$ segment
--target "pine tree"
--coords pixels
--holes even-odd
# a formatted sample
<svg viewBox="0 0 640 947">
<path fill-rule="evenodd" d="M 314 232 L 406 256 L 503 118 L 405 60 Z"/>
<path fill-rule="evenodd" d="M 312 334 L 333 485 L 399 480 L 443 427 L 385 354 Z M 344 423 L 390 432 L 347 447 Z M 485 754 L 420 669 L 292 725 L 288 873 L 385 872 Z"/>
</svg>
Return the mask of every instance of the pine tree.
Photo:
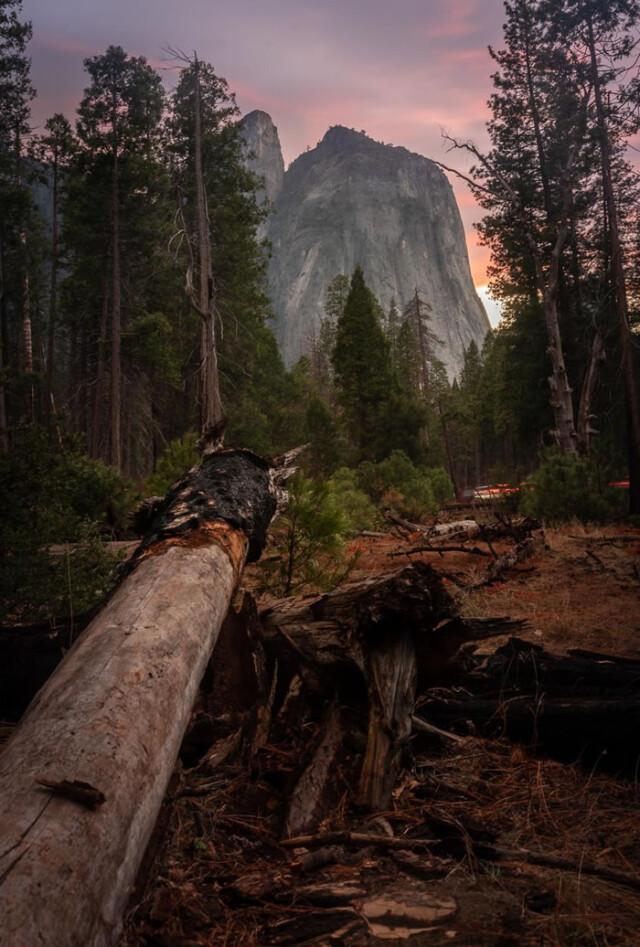
<svg viewBox="0 0 640 947">
<path fill-rule="evenodd" d="M 23 140 L 29 129 L 30 101 L 35 93 L 30 81 L 30 63 L 26 50 L 32 33 L 30 22 L 21 22 L 22 0 L 0 0 L 0 450 L 6 450 L 9 444 L 9 409 L 5 384 L 6 365 L 21 363 L 27 375 L 33 374 L 33 348 L 29 285 L 29 264 L 27 232 L 32 205 L 24 177 L 23 158 Z M 30 383 L 27 395 L 27 412 L 33 414 L 33 390 Z"/>
<path fill-rule="evenodd" d="M 628 283 L 625 271 L 624 235 L 622 231 L 623 218 L 620 199 L 616 192 L 616 160 L 621 134 L 623 138 L 632 134 L 640 127 L 635 90 L 630 86 L 626 76 L 629 58 L 637 46 L 637 27 L 640 20 L 640 4 L 635 0 L 567 0 L 563 18 L 554 10 L 555 22 L 566 25 L 575 43 L 585 48 L 588 59 L 588 75 L 593 88 L 595 106 L 593 124 L 600 160 L 600 178 L 607 223 L 606 230 L 610 283 L 617 313 L 620 360 L 624 384 L 630 488 L 629 493 L 629 508 L 631 513 L 640 514 L 640 368 L 630 318 Z M 612 107 L 612 89 L 619 104 Z"/>
<path fill-rule="evenodd" d="M 46 381 L 44 393 L 44 412 L 46 419 L 50 417 L 55 404 L 54 395 L 54 382 L 56 366 L 56 338 L 59 296 L 58 288 L 61 258 L 60 236 L 61 210 L 64 200 L 64 192 L 66 184 L 66 176 L 69 170 L 75 149 L 75 141 L 71 125 L 64 115 L 56 112 L 45 124 L 45 134 L 35 141 L 32 146 L 32 153 L 38 162 L 42 164 L 48 173 L 45 178 L 50 190 L 50 213 L 51 225 L 50 248 L 50 276 L 46 360 Z"/>
<path fill-rule="evenodd" d="M 343 274 L 337 274 L 329 284 L 325 295 L 324 310 L 324 316 L 321 321 L 317 336 L 314 340 L 311 350 L 311 369 L 314 382 L 321 397 L 327 402 L 331 402 L 333 398 L 333 373 L 331 359 L 336 340 L 337 324 L 343 313 L 349 291 L 350 281 L 348 277 Z"/>
<path fill-rule="evenodd" d="M 393 390 L 393 383 L 387 345 L 377 314 L 373 296 L 364 279 L 362 269 L 358 266 L 353 274 L 345 307 L 337 326 L 336 341 L 332 359 L 339 401 L 344 411 L 351 437 L 360 459 L 375 457 L 381 451 L 381 439 L 386 421 L 385 410 Z"/>
<path fill-rule="evenodd" d="M 392 298 L 384 321 L 384 330 L 388 345 L 392 371 L 400 381 L 400 370 L 402 365 L 400 357 L 400 334 L 403 322 L 395 298 Z"/>
<path fill-rule="evenodd" d="M 442 343 L 432 330 L 430 326 L 432 307 L 421 298 L 416 287 L 414 294 L 404 310 L 402 316 L 402 322 L 410 327 L 412 337 L 415 342 L 417 350 L 417 393 L 426 397 L 428 393 L 431 369 L 435 358 L 435 347 Z"/>
<path fill-rule="evenodd" d="M 123 318 L 122 287 L 123 248 L 122 213 L 124 204 L 140 183 L 138 172 L 154 161 L 159 143 L 160 122 L 163 109 L 163 92 L 160 78 L 143 57 L 131 57 L 120 47 L 110 46 L 105 53 L 85 60 L 85 66 L 91 80 L 80 105 L 77 132 L 85 157 L 103 168 L 109 182 L 109 254 L 110 258 L 108 298 L 106 286 L 103 297 L 108 299 L 110 316 L 109 461 L 118 469 L 122 469 L 122 322 Z"/>
<path fill-rule="evenodd" d="M 266 254 L 258 239 L 258 230 L 266 212 L 257 198 L 259 183 L 247 166 L 246 147 L 238 121 L 239 113 L 234 96 L 224 79 L 217 76 L 211 64 L 199 62 L 199 72 L 203 169 L 211 247 L 212 304 L 216 314 L 216 347 L 218 358 L 221 394 L 229 422 L 227 432 L 232 441 L 247 437 L 260 444 L 280 436 L 277 432 L 286 383 L 284 370 L 273 335 L 267 325 L 269 311 L 265 288 Z M 181 197 L 181 211 L 190 246 L 197 250 L 198 238 L 195 225 L 197 198 L 194 185 L 195 156 L 194 67 L 191 63 L 182 73 L 172 102 L 170 123 L 173 175 Z"/>
</svg>

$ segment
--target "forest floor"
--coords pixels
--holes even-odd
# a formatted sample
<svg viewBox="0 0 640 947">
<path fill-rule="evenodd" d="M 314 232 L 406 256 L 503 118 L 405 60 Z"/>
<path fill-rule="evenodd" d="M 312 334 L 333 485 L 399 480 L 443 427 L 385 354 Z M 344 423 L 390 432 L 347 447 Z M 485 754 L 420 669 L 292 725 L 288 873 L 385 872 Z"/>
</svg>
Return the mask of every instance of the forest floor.
<svg viewBox="0 0 640 947">
<path fill-rule="evenodd" d="M 282 800 L 277 785 L 264 778 L 269 769 L 291 770 L 296 748 L 273 746 L 259 776 L 248 780 L 244 770 L 231 760 L 209 775 L 189 769 L 177 773 L 162 817 L 155 858 L 128 921 L 122 947 L 187 947 L 284 944 L 418 944 L 509 945 L 592 945 L 632 947 L 640 943 L 640 785 L 637 772 L 620 776 L 607 771 L 605 759 L 586 766 L 578 760 L 559 762 L 502 738 L 484 739 L 472 733 L 462 744 L 413 743 L 413 762 L 394 792 L 392 806 L 378 825 L 406 838 L 431 819 L 454 827 L 469 844 L 455 857 L 441 858 L 422 852 L 364 847 L 329 849 L 324 864 L 305 851 L 284 852 L 273 829 L 279 823 Z M 384 572 L 420 557 L 439 569 L 469 618 L 504 615 L 529 621 L 522 636 L 555 652 L 576 648 L 640 658 L 640 529 L 571 527 L 546 531 L 546 547 L 494 585 L 471 589 L 487 568 L 486 558 L 460 552 L 411 554 L 421 537 L 392 535 L 356 539 L 352 547 L 359 555 L 352 578 Z M 472 845 L 486 833 L 505 849 L 545 853 L 564 860 L 561 868 L 527 864 L 522 856 L 491 863 L 477 858 Z M 627 883 L 612 883 L 589 872 L 592 865 L 621 872 Z M 331 818 L 332 827 L 345 815 L 345 796 Z M 363 817 L 358 831 L 370 831 L 375 819 Z M 375 912 L 398 917 L 379 926 Z M 498 638 L 482 645 L 493 651 L 507 640 Z M 369 911 L 367 927 L 357 923 Z M 248 569 L 247 584 L 256 580 Z"/>
</svg>

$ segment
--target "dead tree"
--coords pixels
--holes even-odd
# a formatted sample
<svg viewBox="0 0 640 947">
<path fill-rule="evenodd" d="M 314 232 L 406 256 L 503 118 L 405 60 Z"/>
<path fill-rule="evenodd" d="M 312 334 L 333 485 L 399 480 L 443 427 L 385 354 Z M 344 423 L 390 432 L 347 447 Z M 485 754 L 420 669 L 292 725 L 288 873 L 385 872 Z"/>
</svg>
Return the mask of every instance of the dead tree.
<svg viewBox="0 0 640 947">
<path fill-rule="evenodd" d="M 511 184 L 471 142 L 462 143 L 448 135 L 444 136 L 453 149 L 461 149 L 470 153 L 486 171 L 495 176 L 498 182 L 499 194 L 453 168 L 436 161 L 440 167 L 466 181 L 476 193 L 482 192 L 509 202 L 521 223 L 524 238 L 529 248 L 534 267 L 537 292 L 542 303 L 547 337 L 547 350 L 551 366 L 549 381 L 551 394 L 550 401 L 555 425 L 553 436 L 559 448 L 566 453 L 577 453 L 577 435 L 571 388 L 566 367 L 561 335 L 558 308 L 561 261 L 571 230 L 570 212 L 573 200 L 572 181 L 580 144 L 585 132 L 587 110 L 591 95 L 590 87 L 583 96 L 577 120 L 575 139 L 570 145 L 562 172 L 560 207 L 547 256 L 541 252 L 538 238 L 528 212 L 515 188 Z"/>
<path fill-rule="evenodd" d="M 33 702 L 0 757 L 0 943 L 14 947 L 99 947 L 116 942 L 127 900 L 162 802 L 199 685 L 245 562 L 259 557 L 267 528 L 276 509 L 279 481 L 288 472 L 286 466 L 275 469 L 248 451 L 226 451 L 210 455 L 179 482 L 152 513 L 151 530 L 135 554 L 127 574 L 114 595 L 82 635 Z"/>
</svg>

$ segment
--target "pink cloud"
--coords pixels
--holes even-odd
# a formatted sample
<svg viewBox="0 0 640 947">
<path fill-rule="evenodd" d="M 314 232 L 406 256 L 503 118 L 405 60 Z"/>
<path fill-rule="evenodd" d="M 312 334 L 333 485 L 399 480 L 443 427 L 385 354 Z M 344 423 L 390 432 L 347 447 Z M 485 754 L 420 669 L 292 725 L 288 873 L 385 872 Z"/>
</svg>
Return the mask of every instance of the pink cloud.
<svg viewBox="0 0 640 947">
<path fill-rule="evenodd" d="M 32 46 L 34 80 L 40 94 L 34 105 L 34 120 L 41 123 L 54 111 L 63 110 L 72 117 L 86 82 L 81 60 L 102 51 L 110 43 L 125 45 L 128 51 L 146 55 L 150 63 L 162 73 L 168 86 L 175 84 L 161 51 L 168 41 L 190 50 L 193 46 L 227 78 L 244 112 L 258 107 L 270 113 L 279 129 L 287 163 L 322 138 L 328 126 L 339 123 L 365 129 L 373 137 L 452 164 L 463 159 L 445 153 L 440 132 L 441 126 L 462 138 L 475 138 L 482 146 L 492 65 L 485 47 L 499 42 L 503 7 L 501 0 L 398 0 L 393 5 L 383 0 L 273 0 L 269 3 L 241 0 L 190 0 L 180 6 L 171 0 L 110 0 L 89 10 L 85 0 L 24 0 L 25 14 L 33 19 L 34 39 Z M 478 247 L 471 226 L 480 213 L 465 185 L 452 180 L 467 232 L 475 274 L 483 283 L 487 251 Z"/>
</svg>

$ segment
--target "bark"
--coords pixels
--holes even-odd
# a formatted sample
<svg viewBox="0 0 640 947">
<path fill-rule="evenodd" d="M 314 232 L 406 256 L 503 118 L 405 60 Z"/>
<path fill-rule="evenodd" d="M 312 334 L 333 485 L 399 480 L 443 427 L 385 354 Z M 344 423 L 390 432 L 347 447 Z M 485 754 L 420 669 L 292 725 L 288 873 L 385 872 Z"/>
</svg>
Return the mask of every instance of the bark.
<svg viewBox="0 0 640 947">
<path fill-rule="evenodd" d="M 597 653 L 552 654 L 529 642 L 514 638 L 489 657 L 475 657 L 476 667 L 457 679 L 456 692 L 441 691 L 422 704 L 421 714 L 437 725 L 445 727 L 467 726 L 469 720 L 486 735 L 505 734 L 512 739 L 534 744 L 563 759 L 573 761 L 583 754 L 587 764 L 604 754 L 607 763 L 630 770 L 635 767 L 640 745 L 637 733 L 640 720 L 640 700 L 638 693 L 640 662 Z"/>
<path fill-rule="evenodd" d="M 554 437 L 559 448 L 566 453 L 577 453 L 577 440 L 571 387 L 569 383 L 560 331 L 557 306 L 560 271 L 560 262 L 569 232 L 569 223 L 566 218 L 558 229 L 551 255 L 549 271 L 545 278 L 538 256 L 537 263 L 538 278 L 543 302 L 543 308 L 547 334 L 547 350 L 551 364 L 552 373 L 549 379 L 551 394 L 551 405 L 555 421 Z M 565 184 L 565 190 L 569 193 L 569 185 Z"/>
<path fill-rule="evenodd" d="M 105 352 L 107 336 L 109 305 L 108 279 L 105 275 L 103 288 L 101 314 L 97 353 L 97 368 L 93 394 L 92 419 L 90 433 L 90 447 L 92 456 L 98 458 L 106 458 L 107 454 L 104 449 L 103 438 L 103 425 L 106 372 L 105 359 Z"/>
<path fill-rule="evenodd" d="M 598 433 L 592 426 L 594 416 L 591 410 L 593 399 L 597 386 L 600 367 L 606 356 L 603 337 L 600 332 L 596 331 L 593 341 L 590 356 L 581 391 L 578 413 L 577 430 L 577 441 L 581 454 L 589 454 L 592 436 Z"/>
<path fill-rule="evenodd" d="M 374 811 L 386 808 L 402 764 L 403 752 L 411 734 L 417 688 L 445 680 L 455 666 L 456 657 L 463 644 L 507 633 L 520 625 L 506 620 L 462 620 L 438 573 L 425 563 L 416 563 L 399 570 L 347 584 L 325 595 L 279 601 L 261 613 L 267 653 L 272 663 L 277 660 L 283 679 L 301 677 L 307 697 L 356 704 L 368 725 L 356 792 L 359 804 Z M 324 735 L 300 783 L 297 797 L 287 828 L 292 834 L 301 823 L 309 829 L 321 822 L 324 798 L 329 795 L 332 761 L 340 749 L 342 731 L 338 720 L 329 715 Z"/>
<path fill-rule="evenodd" d="M 602 181 L 604 201 L 607 209 L 610 258 L 618 323 L 627 420 L 629 469 L 629 513 L 640 514 L 640 386 L 629 313 L 628 298 L 620 233 L 618 209 L 613 184 L 610 140 L 602 91 L 595 38 L 591 18 L 586 20 L 592 84 L 594 88 L 602 172 Z"/>
<path fill-rule="evenodd" d="M 4 381 L 6 337 L 6 302 L 4 268 L 4 239 L 2 222 L 0 220 L 0 451 L 6 452 L 9 447 L 8 420 L 6 402 L 6 393 Z"/>
<path fill-rule="evenodd" d="M 174 487 L 155 514 L 151 532 L 138 549 L 125 579 L 105 609 L 97 616 L 38 695 L 0 756 L 0 910 L 2 918 L 2 943 L 16 947 L 91 947 L 116 943 L 126 903 L 168 785 L 195 696 L 245 561 L 259 556 L 268 524 L 276 508 L 276 481 L 267 464 L 250 453 L 230 451 L 212 455 Z"/>
<path fill-rule="evenodd" d="M 486 579 L 479 584 L 490 584 L 504 579 L 507 572 L 520 563 L 533 556 L 544 544 L 544 534 L 541 529 L 533 532 L 521 541 L 513 548 L 495 559 L 489 568 Z"/>
<path fill-rule="evenodd" d="M 52 223 L 51 246 L 51 263 L 49 313 L 47 345 L 47 356 L 44 411 L 46 419 L 50 419 L 54 404 L 54 396 L 53 391 L 55 367 L 55 338 L 57 317 L 58 273 L 58 258 L 59 254 L 58 245 L 58 208 L 59 170 L 58 161 L 56 152 L 52 164 Z"/>
<path fill-rule="evenodd" d="M 118 147 L 116 141 L 114 145 L 112 189 L 112 263 L 111 370 L 110 399 L 110 463 L 119 471 L 122 466 L 121 421 L 121 305 L 120 228 Z M 116 120 L 114 116 L 114 128 Z"/>
<path fill-rule="evenodd" d="M 342 747 L 342 731 L 338 705 L 334 702 L 330 707 L 323 728 L 323 734 L 310 763 L 301 776 L 293 792 L 290 802 L 285 824 L 285 836 L 290 837 L 299 835 L 313 829 L 326 810 L 326 796 L 330 794 L 334 784 L 335 766 Z"/>
<path fill-rule="evenodd" d="M 401 626 L 372 642 L 367 655 L 367 676 L 369 696 L 369 715 L 367 745 L 358 787 L 358 803 L 371 810 L 380 810 L 388 806 L 401 766 L 403 753 L 412 731 L 412 718 L 415 706 L 417 681 L 417 662 L 415 645 L 411 631 Z"/>
<path fill-rule="evenodd" d="M 216 438 L 223 416 L 220 394 L 215 323 L 215 301 L 208 210 L 203 165 L 201 98 L 199 63 L 196 55 L 194 59 L 194 105 L 195 117 L 194 161 L 198 247 L 198 298 L 197 309 L 201 317 L 200 360 L 200 412 L 201 444 L 205 448 Z"/>
</svg>

